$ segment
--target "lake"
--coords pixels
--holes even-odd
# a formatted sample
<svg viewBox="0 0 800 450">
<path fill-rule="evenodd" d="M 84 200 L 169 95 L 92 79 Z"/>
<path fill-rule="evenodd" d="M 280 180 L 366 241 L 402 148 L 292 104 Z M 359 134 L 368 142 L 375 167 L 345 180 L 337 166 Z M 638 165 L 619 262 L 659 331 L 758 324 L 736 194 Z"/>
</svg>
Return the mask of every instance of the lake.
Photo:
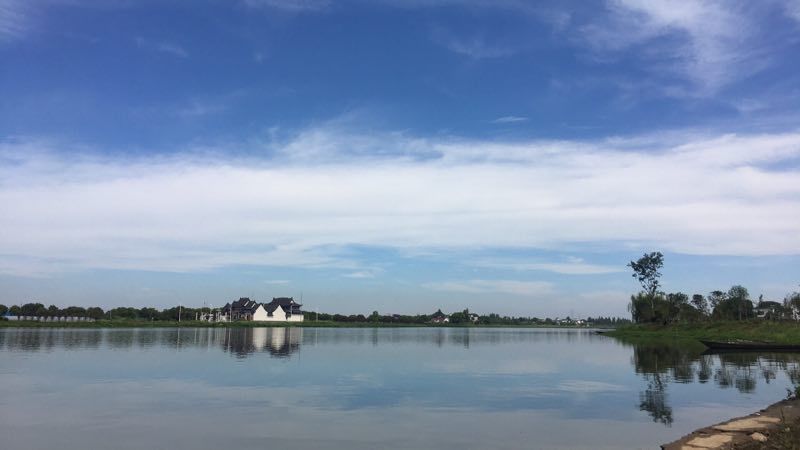
<svg viewBox="0 0 800 450">
<path fill-rule="evenodd" d="M 261 449 L 266 448 L 299 449 L 585 449 L 656 448 L 697 428 L 754 411 L 785 397 L 793 379 L 800 380 L 800 354 L 738 354 L 704 355 L 702 345 L 658 343 L 624 343 L 588 330 L 513 328 L 349 328 L 18 329 L 0 329 L 0 449 Z"/>
</svg>

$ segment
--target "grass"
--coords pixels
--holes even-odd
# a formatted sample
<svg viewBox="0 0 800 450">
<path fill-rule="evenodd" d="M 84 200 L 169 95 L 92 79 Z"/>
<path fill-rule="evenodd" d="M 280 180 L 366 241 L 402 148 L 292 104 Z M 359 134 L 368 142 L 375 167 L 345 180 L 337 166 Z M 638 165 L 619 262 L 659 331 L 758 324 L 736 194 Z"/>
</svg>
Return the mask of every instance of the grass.
<svg viewBox="0 0 800 450">
<path fill-rule="evenodd" d="M 653 325 L 643 324 L 626 326 L 604 333 L 609 336 L 624 338 L 675 338 L 723 340 L 732 339 L 739 339 L 770 342 L 789 344 L 800 344 L 800 325 L 796 322 L 778 322 L 758 320 L 750 321 L 713 322 L 690 324 Z"/>
</svg>

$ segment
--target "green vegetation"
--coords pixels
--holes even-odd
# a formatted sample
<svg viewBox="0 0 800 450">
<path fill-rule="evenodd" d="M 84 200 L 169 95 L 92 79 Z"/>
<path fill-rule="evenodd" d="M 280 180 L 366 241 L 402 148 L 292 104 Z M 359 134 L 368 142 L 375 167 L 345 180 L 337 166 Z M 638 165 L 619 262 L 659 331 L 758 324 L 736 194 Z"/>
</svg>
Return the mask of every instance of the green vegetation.
<svg viewBox="0 0 800 450">
<path fill-rule="evenodd" d="M 605 334 L 610 336 L 624 338 L 674 338 L 723 340 L 732 339 L 740 339 L 781 343 L 800 343 L 800 324 L 796 322 L 777 322 L 762 320 L 751 320 L 749 321 L 713 321 L 701 323 L 675 323 L 667 325 L 651 324 L 638 324 L 620 327 Z"/>
<path fill-rule="evenodd" d="M 590 318 L 580 322 L 570 318 L 560 319 L 502 316 L 498 314 L 479 315 L 472 313 L 467 309 L 447 315 L 438 310 L 435 314 L 405 315 L 381 315 L 377 310 L 367 317 L 362 314 L 348 315 L 311 312 L 305 312 L 305 321 L 292 323 L 235 321 L 229 324 L 196 320 L 213 312 L 210 308 L 188 308 L 180 306 L 160 310 L 150 307 L 139 308 L 127 307 L 119 307 L 106 311 L 98 307 L 87 308 L 72 306 L 62 309 L 53 305 L 46 307 L 40 303 L 28 303 L 21 306 L 14 305 L 7 309 L 11 316 L 29 316 L 44 317 L 46 321 L 0 321 L 0 327 L 76 327 L 91 328 L 114 327 L 166 327 L 177 326 L 194 327 L 228 326 L 237 327 L 270 326 L 368 327 L 435 326 L 528 326 L 532 327 L 559 326 L 578 326 L 611 327 L 631 323 L 627 319 L 607 317 Z M 87 317 L 95 320 L 92 322 L 68 322 L 57 319 L 66 317 Z M 448 322 L 432 324 L 434 317 L 448 317 Z"/>
<path fill-rule="evenodd" d="M 701 294 L 694 294 L 691 298 L 683 292 L 667 293 L 660 291 L 660 270 L 665 262 L 663 256 L 659 251 L 643 255 L 640 259 L 627 264 L 633 271 L 632 276 L 640 282 L 643 290 L 632 296 L 628 307 L 634 323 L 666 326 L 680 324 L 705 324 L 712 322 L 748 321 L 757 318 L 774 322 L 794 322 L 800 315 L 800 293 L 796 292 L 787 295 L 782 302 L 766 301 L 760 295 L 758 303 L 754 304 L 747 289 L 740 285 L 734 285 L 728 291 L 714 290 L 706 297 Z M 731 328 L 730 323 L 722 328 Z"/>
</svg>

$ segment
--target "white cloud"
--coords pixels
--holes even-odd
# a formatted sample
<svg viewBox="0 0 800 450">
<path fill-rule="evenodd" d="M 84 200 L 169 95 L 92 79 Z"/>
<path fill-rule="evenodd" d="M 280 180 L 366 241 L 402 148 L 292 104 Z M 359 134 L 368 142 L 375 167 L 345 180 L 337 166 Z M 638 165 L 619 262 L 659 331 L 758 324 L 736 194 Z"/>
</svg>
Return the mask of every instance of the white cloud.
<svg viewBox="0 0 800 450">
<path fill-rule="evenodd" d="M 644 58 L 650 61 L 655 71 L 673 70 L 683 75 L 696 85 L 696 95 L 711 95 L 729 83 L 746 77 L 764 68 L 769 63 L 767 54 L 760 48 L 757 37 L 760 29 L 753 17 L 759 9 L 738 1 L 607 0 L 607 15 L 601 16 L 580 30 L 586 44 L 600 52 L 616 52 L 635 47 Z"/>
<path fill-rule="evenodd" d="M 423 287 L 433 290 L 439 291 L 478 294 L 484 293 L 491 294 L 500 294 L 498 293 L 526 296 L 532 296 L 553 293 L 553 284 L 548 282 L 536 281 L 502 280 L 495 280 L 473 279 L 474 280 L 432 282 L 424 284 Z"/>
<path fill-rule="evenodd" d="M 106 157 L 82 147 L 31 139 L 0 140 L 0 272 L 28 274 L 87 268 L 189 271 L 241 264 L 301 267 L 335 267 L 354 272 L 366 270 L 341 251 L 351 245 L 387 247 L 412 252 L 505 248 L 558 248 L 566 244 L 579 249 L 582 243 L 600 243 L 611 249 L 650 249 L 700 255 L 800 255 L 800 234 L 796 233 L 800 209 L 799 175 L 800 133 L 745 135 L 701 135 L 689 132 L 587 141 L 484 142 L 451 138 L 421 139 L 394 133 L 361 134 L 325 126 L 303 132 L 285 141 L 236 145 L 252 154 L 272 154 L 270 159 L 225 155 L 223 148 L 153 157 Z M 516 268 L 571 273 L 602 273 L 609 269 L 579 261 L 534 261 Z"/>
<path fill-rule="evenodd" d="M 291 280 L 278 279 L 274 279 L 276 280 L 264 280 L 265 285 L 266 284 L 275 285 L 282 285 L 289 284 Z"/>
<path fill-rule="evenodd" d="M 492 123 L 500 124 L 504 124 L 524 122 L 528 120 L 528 118 L 526 117 L 514 116 L 504 116 L 493 120 Z"/>
</svg>

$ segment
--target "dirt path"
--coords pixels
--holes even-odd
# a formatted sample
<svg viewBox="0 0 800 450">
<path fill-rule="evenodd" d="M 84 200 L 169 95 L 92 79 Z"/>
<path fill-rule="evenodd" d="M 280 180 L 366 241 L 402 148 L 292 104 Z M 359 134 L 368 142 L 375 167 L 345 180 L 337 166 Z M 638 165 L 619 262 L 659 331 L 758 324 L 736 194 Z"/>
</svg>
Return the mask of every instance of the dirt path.
<svg viewBox="0 0 800 450">
<path fill-rule="evenodd" d="M 753 447 L 753 444 L 764 443 L 763 448 L 783 448 L 770 446 L 770 435 L 777 435 L 776 431 L 784 431 L 786 424 L 796 424 L 800 419 L 800 399 L 791 399 L 776 403 L 763 410 L 745 417 L 738 418 L 697 430 L 690 434 L 678 440 L 668 444 L 662 445 L 662 449 L 667 450 L 731 449 L 738 448 L 758 448 L 763 446 Z"/>
</svg>

